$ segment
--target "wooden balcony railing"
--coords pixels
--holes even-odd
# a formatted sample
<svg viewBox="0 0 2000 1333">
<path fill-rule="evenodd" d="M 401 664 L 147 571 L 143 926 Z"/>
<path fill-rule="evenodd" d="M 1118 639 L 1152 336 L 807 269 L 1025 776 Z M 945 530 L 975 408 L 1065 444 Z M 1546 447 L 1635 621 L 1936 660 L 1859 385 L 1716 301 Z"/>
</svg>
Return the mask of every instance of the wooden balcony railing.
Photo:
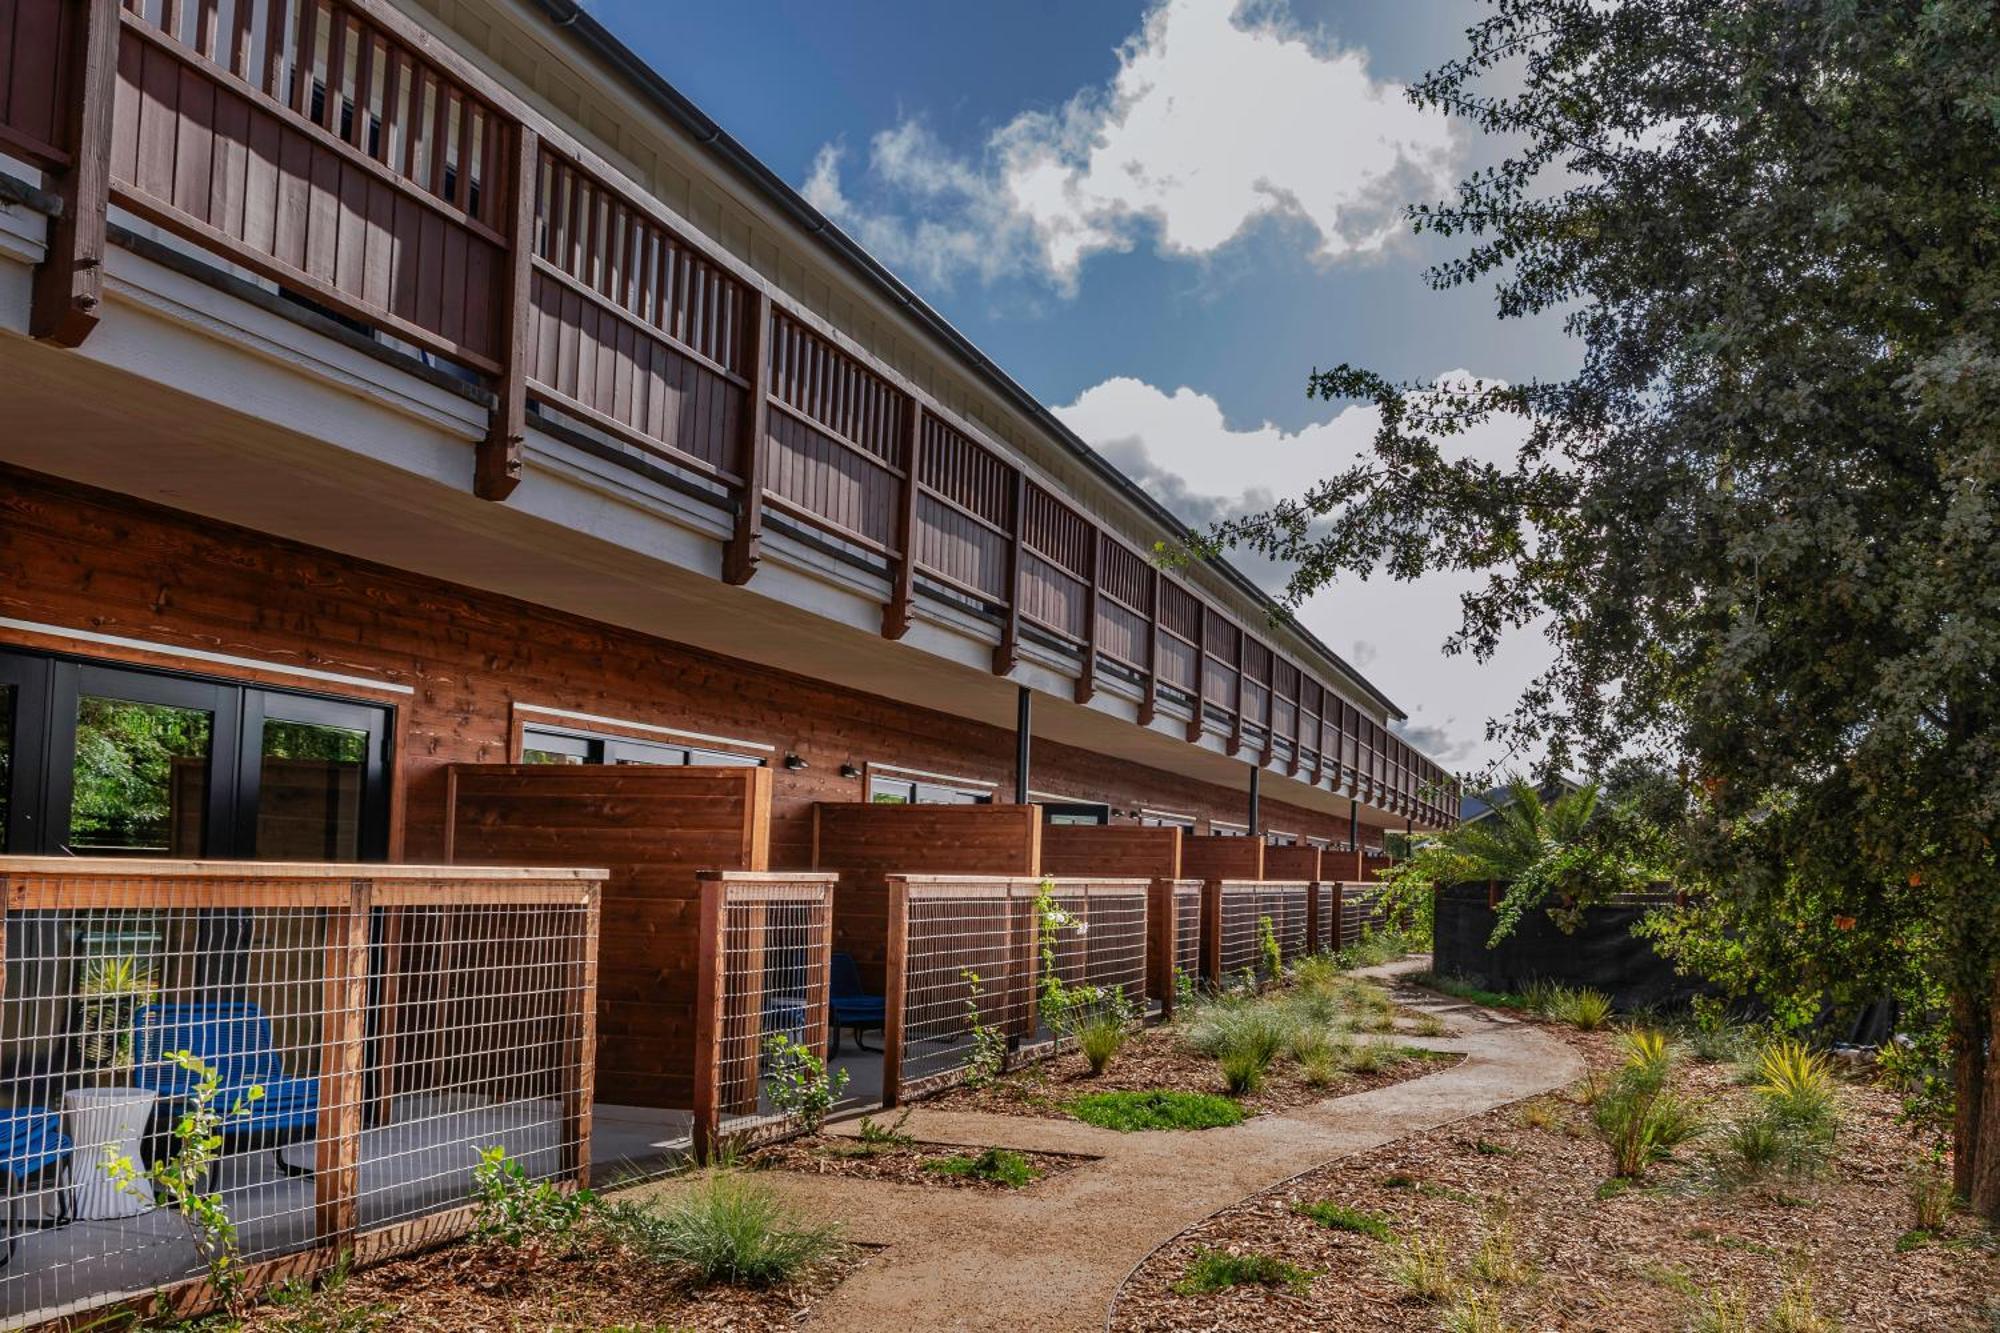
<svg viewBox="0 0 2000 1333">
<path fill-rule="evenodd" d="M 984 434 L 697 233 L 603 158 L 381 0 L 15 0 L 0 31 L 0 146 L 37 164 L 62 202 L 35 285 L 32 332 L 59 345 L 77 345 L 99 319 L 107 208 L 113 203 L 301 296 L 463 369 L 492 386 L 496 407 L 476 454 L 474 490 L 499 501 L 517 485 L 529 406 L 614 436 L 715 487 L 737 512 L 723 574 L 739 584 L 757 572 L 767 512 L 822 533 L 888 572 L 883 634 L 901 638 L 920 587 L 989 614 L 1000 626 L 993 670 L 1012 672 L 1025 631 L 1079 658 L 1078 700 L 1089 700 L 1106 671 L 1137 685 L 1149 724 L 1163 695 L 1192 711 L 1191 740 L 1219 722 L 1233 746 L 1430 826 L 1451 822 L 1457 808 L 1446 774 L 1155 562 L 1018 467 Z"/>
</svg>

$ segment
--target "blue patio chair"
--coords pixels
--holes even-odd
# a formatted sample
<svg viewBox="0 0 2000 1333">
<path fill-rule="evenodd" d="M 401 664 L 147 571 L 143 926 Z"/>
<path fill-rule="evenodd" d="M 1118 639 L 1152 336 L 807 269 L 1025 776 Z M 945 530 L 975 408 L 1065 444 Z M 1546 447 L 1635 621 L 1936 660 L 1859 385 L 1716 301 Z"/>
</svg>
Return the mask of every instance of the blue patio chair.
<svg viewBox="0 0 2000 1333">
<path fill-rule="evenodd" d="M 844 951 L 831 954 L 829 978 L 830 1024 L 832 1031 L 832 1056 L 840 1055 L 840 1033 L 843 1028 L 852 1030 L 856 1046 L 863 1051 L 872 1050 L 861 1039 L 866 1030 L 883 1030 L 885 1026 L 885 998 L 879 995 L 870 995 L 864 991 L 858 968 L 852 956 Z"/>
<path fill-rule="evenodd" d="M 25 1106 L 0 1109 L 0 1188 L 6 1192 L 6 1242 L 0 1266 L 12 1260 L 21 1233 L 28 1228 L 21 1223 L 20 1208 L 24 1194 L 33 1184 L 51 1181 L 56 1184 L 57 1226 L 66 1225 L 69 1219 L 70 1192 L 60 1184 L 68 1166 L 73 1144 L 60 1128 L 60 1116 L 55 1112 L 41 1107 Z"/>
<path fill-rule="evenodd" d="M 275 1047 L 270 1020 L 256 1003 L 243 1002 L 159 1003 L 147 1007 L 137 1016 L 139 1062 L 133 1074 L 136 1084 L 154 1090 L 160 1099 L 148 1137 L 149 1154 L 200 1081 L 195 1073 L 163 1058 L 167 1053 L 185 1050 L 218 1073 L 218 1093 L 212 1105 L 223 1116 L 219 1129 L 226 1148 L 272 1149 L 274 1163 L 285 1175 L 310 1176 L 313 1170 L 286 1162 L 282 1149 L 317 1133 L 319 1081 L 286 1075 Z M 262 1087 L 262 1097 L 249 1100 L 250 1088 Z"/>
</svg>

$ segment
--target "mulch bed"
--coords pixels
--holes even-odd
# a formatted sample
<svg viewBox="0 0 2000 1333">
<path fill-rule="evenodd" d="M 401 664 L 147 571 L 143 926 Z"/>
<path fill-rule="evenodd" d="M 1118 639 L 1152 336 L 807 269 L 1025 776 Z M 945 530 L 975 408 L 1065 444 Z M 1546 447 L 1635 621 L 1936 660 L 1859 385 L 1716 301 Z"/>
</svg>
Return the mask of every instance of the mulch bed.
<svg viewBox="0 0 2000 1333">
<path fill-rule="evenodd" d="M 1676 1083 L 1707 1102 L 1712 1131 L 1653 1168 L 1644 1184 L 1602 1199 L 1608 1151 L 1590 1134 L 1587 1109 L 1564 1097 L 1539 1098 L 1339 1161 L 1238 1204 L 1184 1234 L 1147 1261 L 1120 1292 L 1111 1328 L 1124 1331 L 1315 1328 L 1334 1311 L 1343 1327 L 1437 1331 L 1445 1313 L 1406 1294 L 1387 1274 L 1393 1244 L 1325 1228 L 1292 1212 L 1295 1204 L 1328 1200 L 1384 1216 L 1400 1237 L 1444 1238 L 1461 1273 L 1497 1216 L 1504 1215 L 1534 1273 L 1524 1285 L 1482 1288 L 1498 1301 L 1508 1329 L 1607 1330 L 1691 1328 L 1696 1302 L 1712 1289 L 1739 1289 L 1748 1297 L 1751 1326 L 1757 1329 L 1804 1266 L 1818 1310 L 1845 1330 L 1987 1330 L 2000 1326 L 2000 1240 L 1969 1217 L 1954 1215 L 1943 1237 L 1899 1253 L 1897 1241 L 1912 1225 L 1903 1172 L 1915 1149 L 1893 1094 L 1857 1083 L 1841 1087 L 1845 1115 L 1833 1162 L 1817 1181 L 1732 1184 L 1716 1161 L 1723 1123 L 1750 1098 L 1726 1067 L 1686 1060 Z M 1274 1255 L 1315 1273 L 1306 1290 L 1238 1286 L 1213 1295 L 1172 1293 L 1197 1247 Z M 1616 1035 L 1561 1032 L 1599 1070 L 1617 1064 Z M 1533 1126 L 1551 1112 L 1555 1125 Z"/>
<path fill-rule="evenodd" d="M 1063 1108 L 1072 1097 L 1093 1092 L 1169 1090 L 1223 1094 L 1226 1088 L 1216 1060 L 1188 1048 L 1172 1025 L 1160 1025 L 1136 1033 L 1102 1076 L 1093 1077 L 1083 1056 L 1072 1051 L 1009 1073 L 984 1088 L 958 1087 L 926 1100 L 926 1107 L 1047 1118 L 1069 1118 Z M 1237 1099 L 1248 1115 L 1279 1111 L 1406 1081 L 1448 1068 L 1462 1057 L 1434 1053 L 1369 1074 L 1346 1072 L 1324 1085 L 1312 1086 L 1299 1077 L 1298 1064 L 1282 1054 L 1271 1066 L 1259 1091 Z M 1356 1035 L 1355 1041 L 1401 1042 L 1398 1032 Z"/>
<path fill-rule="evenodd" d="M 826 1134 L 791 1139 L 759 1150 L 746 1161 L 750 1169 L 781 1170 L 879 1180 L 941 1188 L 1011 1191 L 1011 1187 L 999 1182 L 927 1169 L 926 1164 L 954 1156 L 979 1156 L 981 1147 L 920 1142 L 905 1147 L 863 1150 L 855 1139 Z M 1099 1159 L 1081 1155 L 1010 1149 L 1026 1160 L 1036 1177 L 1024 1190 L 1046 1179 Z"/>
<path fill-rule="evenodd" d="M 761 1291 L 723 1286 L 696 1287 L 663 1278 L 662 1270 L 608 1244 L 585 1240 L 572 1249 L 529 1245 L 518 1248 L 468 1243 L 354 1272 L 337 1291 L 321 1292 L 304 1305 L 259 1305 L 238 1327 L 254 1333 L 395 1330 L 399 1333 L 511 1333 L 627 1327 L 687 1330 L 691 1333 L 769 1333 L 794 1328 L 844 1279 L 867 1259 L 859 1247 L 783 1286 Z"/>
</svg>

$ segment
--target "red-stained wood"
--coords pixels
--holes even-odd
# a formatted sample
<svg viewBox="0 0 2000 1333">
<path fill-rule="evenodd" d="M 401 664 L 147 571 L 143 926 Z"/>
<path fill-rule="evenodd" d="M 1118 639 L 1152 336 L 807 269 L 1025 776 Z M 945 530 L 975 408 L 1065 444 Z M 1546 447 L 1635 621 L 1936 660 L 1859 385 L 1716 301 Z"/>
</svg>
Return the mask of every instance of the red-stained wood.
<svg viewBox="0 0 2000 1333">
<path fill-rule="evenodd" d="M 907 424 L 903 454 L 904 472 L 897 511 L 896 556 L 890 600 L 885 604 L 882 633 L 885 638 L 900 640 L 910 629 L 918 555 L 916 550 L 918 501 L 921 488 L 919 482 L 926 416 L 920 402 L 912 398 L 905 407 Z"/>
<path fill-rule="evenodd" d="M 67 26 L 68 50 L 59 85 L 63 90 L 61 142 L 69 160 L 52 172 L 51 187 L 61 202 L 61 212 L 50 221 L 47 249 L 33 279 L 29 325 L 30 336 L 64 347 L 78 347 L 97 325 L 100 313 L 110 191 L 114 98 L 118 72 L 120 20 L 118 0 L 65 0 L 73 6 Z"/>
<path fill-rule="evenodd" d="M 319 1063 L 319 1117 L 315 1140 L 314 1237 L 317 1244 L 336 1250 L 350 1247 L 358 1225 L 360 1150 L 366 1038 L 368 943 L 371 903 L 367 880 L 354 880 L 345 909 L 326 913 Z"/>
<path fill-rule="evenodd" d="M 694 1150 L 705 1161 L 716 1151 L 722 1114 L 721 1038 L 725 1025 L 726 980 L 723 967 L 726 921 L 726 885 L 711 879 L 700 883 L 694 953 L 697 982 L 694 997 L 691 1060 L 691 1097 Z"/>
<path fill-rule="evenodd" d="M 764 506 L 767 484 L 765 468 L 771 452 L 766 439 L 769 432 L 771 379 L 770 355 L 772 314 L 768 295 L 761 290 L 751 293 L 747 336 L 746 366 L 749 378 L 747 410 L 743 413 L 733 470 L 741 478 L 735 525 L 724 555 L 723 578 L 731 584 L 744 584 L 754 575 L 761 560 Z"/>
<path fill-rule="evenodd" d="M 521 477 L 531 349 L 533 250 L 541 157 L 539 136 L 527 125 L 515 128 L 509 180 L 510 204 L 505 277 L 501 286 L 498 394 L 487 433 L 476 452 L 474 490 L 483 499 L 502 502 L 516 489 Z"/>
<path fill-rule="evenodd" d="M 1023 529 L 1026 519 L 1028 484 L 1025 472 L 1015 472 L 1010 518 L 1007 563 L 1005 576 L 1006 596 L 999 641 L 993 653 L 993 673 L 1002 676 L 1011 674 L 1018 662 L 1020 633 L 1023 548 Z"/>
<path fill-rule="evenodd" d="M 907 882 L 900 877 L 890 877 L 885 887 L 884 1014 L 882 1075 L 884 1107 L 896 1106 L 902 1083 L 902 1048 L 906 1023 L 905 1002 L 907 990 L 909 903 Z"/>
</svg>

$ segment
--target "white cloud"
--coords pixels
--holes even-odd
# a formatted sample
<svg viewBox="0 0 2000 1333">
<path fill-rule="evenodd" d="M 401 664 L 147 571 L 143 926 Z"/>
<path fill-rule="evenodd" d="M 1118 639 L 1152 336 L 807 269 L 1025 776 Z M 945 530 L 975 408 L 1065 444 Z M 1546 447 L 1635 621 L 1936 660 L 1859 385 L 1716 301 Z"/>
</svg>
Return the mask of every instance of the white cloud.
<svg viewBox="0 0 2000 1333">
<path fill-rule="evenodd" d="M 1291 22 L 1276 5 L 1245 12 L 1232 0 L 1160 0 L 1119 51 L 1119 69 L 1107 85 L 1081 90 L 1059 109 L 1024 111 L 994 132 L 976 157 L 954 155 L 917 119 L 873 136 L 863 169 L 848 179 L 841 146 L 822 147 L 803 190 L 808 199 L 886 261 L 936 283 L 970 272 L 985 281 L 1020 272 L 1038 272 L 1064 290 L 1073 290 L 1081 265 L 1093 254 L 1131 249 L 1149 229 L 1162 253 L 1207 256 L 1267 218 L 1300 226 L 1316 259 L 1329 262 L 1382 250 L 1401 231 L 1400 208 L 1408 199 L 1445 190 L 1458 173 L 1455 142 L 1445 119 L 1410 106 L 1400 84 L 1370 77 L 1364 52 L 1339 47 Z"/>
<path fill-rule="evenodd" d="M 1193 526 L 1263 509 L 1367 454 L 1379 421 L 1374 407 L 1346 406 L 1327 420 L 1289 432 L 1269 423 L 1234 428 L 1214 398 L 1184 386 L 1168 392 L 1137 379 L 1122 377 L 1102 382 L 1054 411 L 1064 422 Z M 1468 768 L 1503 758 L 1483 736 L 1486 718 L 1509 713 L 1523 686 L 1549 662 L 1549 646 L 1529 630 L 1513 636 L 1489 663 L 1443 655 L 1442 644 L 1460 623 L 1460 597 L 1479 581 L 1468 574 L 1436 573 L 1407 584 L 1380 578 L 1341 580 L 1310 597 L 1298 612 L 1301 623 L 1329 645 L 1346 648 L 1350 662 L 1410 714 L 1403 732 L 1440 763 Z M 1453 442 L 1464 455 L 1496 462 L 1512 458 L 1521 437 L 1511 425 L 1495 422 Z M 1275 591 L 1283 585 L 1287 571 L 1241 551 L 1231 558 L 1246 574 Z M 1464 382 L 1468 372 L 1452 370 L 1439 381 Z"/>
</svg>

